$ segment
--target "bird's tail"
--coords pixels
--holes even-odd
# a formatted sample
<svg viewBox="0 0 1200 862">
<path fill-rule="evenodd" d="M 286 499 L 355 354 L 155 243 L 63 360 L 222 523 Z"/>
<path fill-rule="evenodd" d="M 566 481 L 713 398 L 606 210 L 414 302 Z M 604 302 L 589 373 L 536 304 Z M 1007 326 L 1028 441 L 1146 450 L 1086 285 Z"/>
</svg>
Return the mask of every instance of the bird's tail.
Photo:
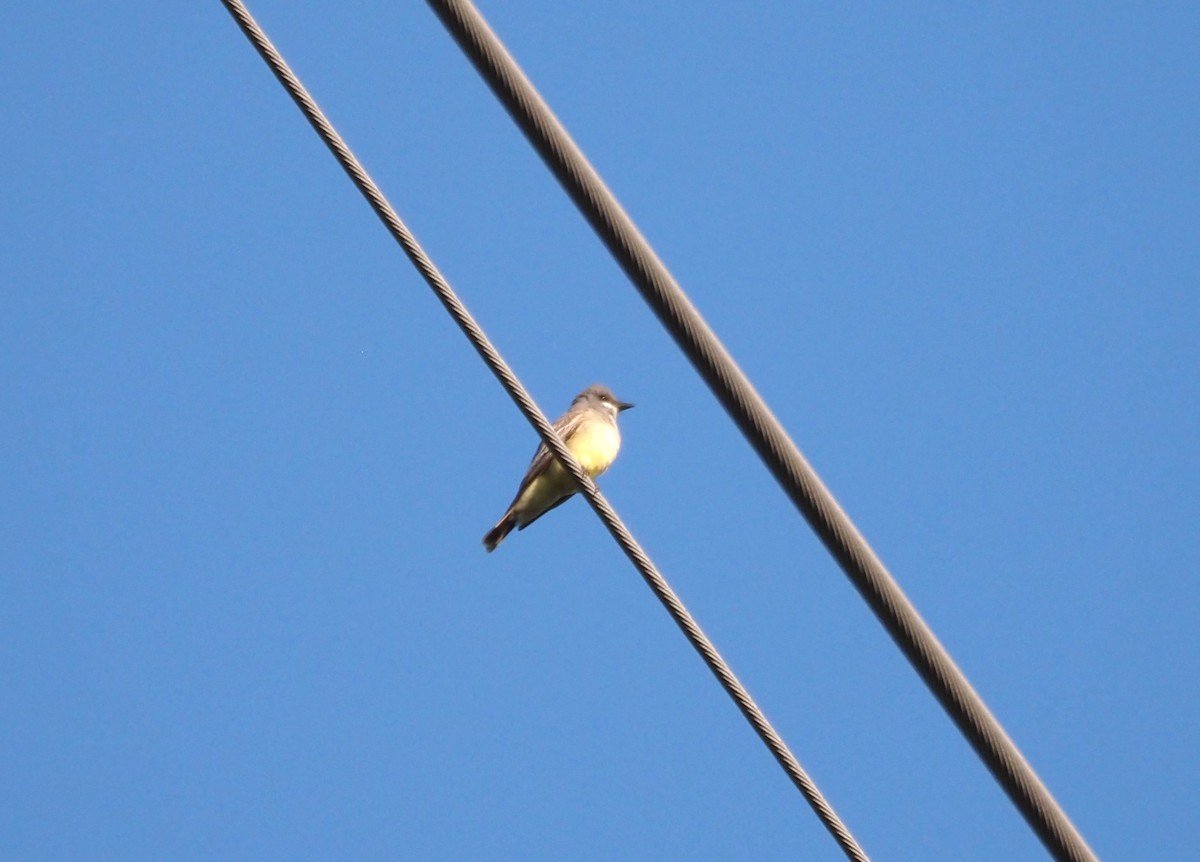
<svg viewBox="0 0 1200 862">
<path fill-rule="evenodd" d="M 516 516 L 514 511 L 510 508 L 495 526 L 484 536 L 483 541 L 484 547 L 490 554 L 500 543 L 516 526 Z"/>
</svg>

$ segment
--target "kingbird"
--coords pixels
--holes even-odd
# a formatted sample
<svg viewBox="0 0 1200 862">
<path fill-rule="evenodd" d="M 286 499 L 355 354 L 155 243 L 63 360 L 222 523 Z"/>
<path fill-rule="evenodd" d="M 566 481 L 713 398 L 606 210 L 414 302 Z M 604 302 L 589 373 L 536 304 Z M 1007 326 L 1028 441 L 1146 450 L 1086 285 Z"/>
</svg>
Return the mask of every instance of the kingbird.
<svg viewBox="0 0 1200 862">
<path fill-rule="evenodd" d="M 594 479 L 611 466 L 620 449 L 620 437 L 617 422 L 617 414 L 635 405 L 618 400 L 606 386 L 591 385 L 575 398 L 569 408 L 552 426 L 583 469 Z M 577 492 L 576 483 L 562 463 L 554 456 L 543 442 L 538 448 L 512 502 L 500 520 L 483 538 L 484 547 L 490 553 L 514 528 L 522 530 L 547 512 L 563 503 Z"/>
</svg>

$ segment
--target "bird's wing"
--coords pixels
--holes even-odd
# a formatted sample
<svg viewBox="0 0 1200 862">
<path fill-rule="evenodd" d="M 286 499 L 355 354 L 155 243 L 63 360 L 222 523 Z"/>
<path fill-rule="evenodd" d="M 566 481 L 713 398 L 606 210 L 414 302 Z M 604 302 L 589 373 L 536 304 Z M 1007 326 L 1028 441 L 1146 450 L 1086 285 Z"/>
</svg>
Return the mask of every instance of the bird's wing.
<svg viewBox="0 0 1200 862">
<path fill-rule="evenodd" d="M 518 526 L 517 530 L 523 530 L 542 517 L 546 514 L 569 500 L 575 493 L 571 492 L 556 501 L 525 523 Z"/>
<path fill-rule="evenodd" d="M 554 461 L 554 456 L 543 441 L 538 447 L 531 461 L 529 469 L 518 489 L 515 499 L 519 499 L 521 495 L 532 481 L 543 474 Z M 578 430 L 585 416 L 581 413 L 565 415 L 554 423 L 554 430 L 565 443 L 569 442 L 571 438 Z"/>
</svg>

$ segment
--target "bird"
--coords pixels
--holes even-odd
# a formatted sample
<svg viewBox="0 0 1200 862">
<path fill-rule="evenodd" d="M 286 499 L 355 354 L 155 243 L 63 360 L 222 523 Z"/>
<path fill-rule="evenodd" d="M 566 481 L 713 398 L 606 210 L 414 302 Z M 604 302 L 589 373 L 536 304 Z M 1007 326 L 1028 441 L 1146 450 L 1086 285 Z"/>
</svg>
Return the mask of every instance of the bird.
<svg viewBox="0 0 1200 862">
<path fill-rule="evenodd" d="M 635 406 L 618 399 L 608 387 L 596 383 L 588 387 L 575 397 L 567 411 L 553 423 L 554 430 L 589 476 L 594 479 L 610 467 L 619 452 L 620 440 L 617 418 L 620 413 Z M 539 445 L 513 500 L 501 518 L 483 538 L 484 547 L 490 554 L 513 529 L 523 530 L 547 512 L 563 503 L 577 492 L 576 482 L 565 467 L 543 442 Z"/>
</svg>

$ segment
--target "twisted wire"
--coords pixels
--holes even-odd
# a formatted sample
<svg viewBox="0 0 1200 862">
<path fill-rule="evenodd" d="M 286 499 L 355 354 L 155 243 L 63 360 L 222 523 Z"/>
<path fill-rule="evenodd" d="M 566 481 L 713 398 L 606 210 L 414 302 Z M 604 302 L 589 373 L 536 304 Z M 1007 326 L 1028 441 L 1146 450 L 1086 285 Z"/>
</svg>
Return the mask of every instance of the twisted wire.
<svg viewBox="0 0 1200 862">
<path fill-rule="evenodd" d="M 426 253 L 241 1 L 221 0 L 231 15 L 387 228 L 523 414 L 566 467 L 605 526 L 776 759 L 850 860 L 870 862 L 867 856 L 757 704 L 599 490 L 554 431 L 550 423 Z"/>
<path fill-rule="evenodd" d="M 426 0 L 629 277 L 637 290 L 688 358 L 779 483 L 1054 858 L 1067 862 L 1097 862 L 1092 850 L 868 544 L 666 268 L 608 188 L 470 0 Z"/>
</svg>

